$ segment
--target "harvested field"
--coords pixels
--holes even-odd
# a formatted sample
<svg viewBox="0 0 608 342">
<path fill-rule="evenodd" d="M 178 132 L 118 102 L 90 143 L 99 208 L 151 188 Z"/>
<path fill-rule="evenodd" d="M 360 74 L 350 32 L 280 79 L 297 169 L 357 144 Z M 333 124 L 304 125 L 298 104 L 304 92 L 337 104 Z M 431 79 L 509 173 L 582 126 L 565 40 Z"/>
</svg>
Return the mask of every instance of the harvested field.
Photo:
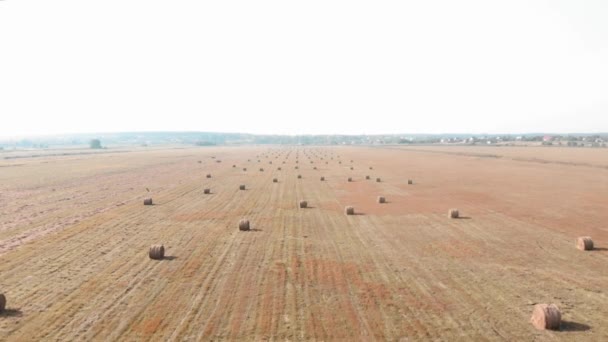
<svg viewBox="0 0 608 342">
<path fill-rule="evenodd" d="M 372 340 L 521 341 L 608 341 L 608 169 L 603 168 L 605 157 L 580 149 L 550 148 L 544 158 L 553 162 L 532 161 L 526 148 L 483 148 L 484 154 L 497 155 L 509 150 L 509 157 L 485 158 L 474 155 L 479 149 L 448 151 L 443 147 L 356 147 L 213 147 L 87 154 L 22 156 L 17 160 L 0 158 L 0 288 L 7 300 L 6 311 L 0 315 L 0 341 L 64 340 L 187 341 L 212 340 Z M 529 320 L 537 303 L 555 303 L 561 311 L 561 331 L 537 330 Z M 240 167 L 256 165 L 256 160 L 270 157 L 284 160 L 288 168 L 244 173 Z M 593 236 L 594 249 L 583 253 L 572 245 L 578 236 Z M 319 172 L 308 167 L 296 170 L 296 156 L 316 163 L 327 181 L 319 182 Z M 167 252 L 162 261 L 149 259 L 150 245 L 162 243 Z M 383 181 L 344 182 L 345 178 L 363 179 L 370 164 Z M 459 208 L 462 218 L 453 220 L 446 217 L 447 208 Z M 251 221 L 251 231 L 240 231 L 237 226 L 242 217 Z M 348 170 L 336 161 L 353 159 L 354 170 Z M 302 211 L 294 204 L 305 198 L 312 206 Z M 344 215 L 344 207 L 353 205 L 356 215 Z M 142 206 L 142 198 L 154 198 L 153 206 Z M 213 196 L 200 196 L 204 188 L 213 188 Z M 376 193 L 390 200 L 379 206 Z M 239 191 L 239 184 L 247 184 L 247 191 Z M 335 161 L 322 165 L 321 157 Z M 415 186 L 408 185 L 408 178 L 417 180 Z"/>
</svg>

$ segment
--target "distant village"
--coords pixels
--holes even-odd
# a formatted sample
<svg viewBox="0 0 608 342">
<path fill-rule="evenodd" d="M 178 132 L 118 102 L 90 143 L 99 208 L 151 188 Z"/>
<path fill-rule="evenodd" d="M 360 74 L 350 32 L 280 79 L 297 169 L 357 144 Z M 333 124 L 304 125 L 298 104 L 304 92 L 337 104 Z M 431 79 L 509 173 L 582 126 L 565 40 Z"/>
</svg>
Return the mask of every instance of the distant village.
<svg viewBox="0 0 608 342">
<path fill-rule="evenodd" d="M 566 135 L 550 134 L 527 134 L 523 135 L 507 134 L 496 135 L 474 134 L 404 134 L 374 135 L 264 135 L 233 133 L 195 132 L 127 132 L 125 133 L 103 133 L 21 138 L 0 139 L 0 150 L 30 149 L 77 148 L 110 148 L 120 146 L 133 146 L 142 147 L 166 145 L 214 146 L 225 145 L 355 145 L 422 145 L 437 144 L 441 145 L 516 146 L 556 146 L 606 148 L 608 144 L 608 133 L 596 134 L 570 134 Z"/>
</svg>

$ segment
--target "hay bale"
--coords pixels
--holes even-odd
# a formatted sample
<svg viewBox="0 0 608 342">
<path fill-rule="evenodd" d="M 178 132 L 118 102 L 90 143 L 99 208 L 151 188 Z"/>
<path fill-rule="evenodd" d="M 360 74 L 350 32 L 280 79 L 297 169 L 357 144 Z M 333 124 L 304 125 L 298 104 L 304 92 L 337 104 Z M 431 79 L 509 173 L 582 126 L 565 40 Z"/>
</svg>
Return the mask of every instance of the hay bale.
<svg viewBox="0 0 608 342">
<path fill-rule="evenodd" d="M 370 176 L 368 175 L 366 175 L 365 179 L 368 180 L 370 179 Z"/>
<path fill-rule="evenodd" d="M 550 330 L 559 330 L 561 325 L 561 313 L 558 307 L 554 304 L 536 304 L 534 307 L 531 319 L 530 320 L 533 325 L 536 329 L 543 330 L 547 329 Z"/>
<path fill-rule="evenodd" d="M 0 313 L 1 313 L 5 310 L 6 306 L 6 298 L 4 294 L 0 294 Z"/>
<path fill-rule="evenodd" d="M 348 177 L 348 182 L 352 182 L 352 177 Z"/>
<path fill-rule="evenodd" d="M 243 171 L 247 171 L 247 168 L 243 168 Z"/>
<path fill-rule="evenodd" d="M 449 209 L 448 216 L 450 218 L 454 219 L 459 218 L 459 210 L 457 209 Z"/>
<path fill-rule="evenodd" d="M 320 177 L 320 181 L 325 181 L 325 177 Z"/>
<path fill-rule="evenodd" d="M 239 190 L 245 190 L 246 188 L 246 186 L 244 185 L 240 185 L 239 188 Z"/>
<path fill-rule="evenodd" d="M 409 179 L 408 180 L 408 185 L 412 185 L 413 184 L 413 180 Z"/>
<path fill-rule="evenodd" d="M 206 177 L 207 178 L 211 178 L 211 174 L 207 174 Z"/>
<path fill-rule="evenodd" d="M 369 170 L 373 170 L 373 166 L 372 168 L 370 165 Z"/>
<path fill-rule="evenodd" d="M 576 241 L 576 248 L 583 251 L 588 250 L 592 250 L 594 249 L 594 245 L 592 240 L 591 237 L 587 236 L 581 236 L 583 237 L 578 237 Z"/>
<path fill-rule="evenodd" d="M 234 168 L 236 168 L 236 165 L 234 164 L 231 166 Z"/>
<path fill-rule="evenodd" d="M 249 231 L 250 229 L 250 224 L 248 220 L 242 219 L 239 222 L 238 226 L 240 231 Z"/>
<path fill-rule="evenodd" d="M 277 178 L 273 178 L 273 183 L 277 183 L 278 181 L 278 179 Z"/>
<path fill-rule="evenodd" d="M 152 205 L 153 203 L 152 198 L 145 198 L 144 201 L 144 205 Z"/>
<path fill-rule="evenodd" d="M 158 260 L 162 260 L 164 257 L 165 252 L 164 245 L 160 244 L 162 245 L 151 245 L 149 251 L 149 258 L 151 259 Z"/>
<path fill-rule="evenodd" d="M 265 170 L 262 168 L 260 168 L 259 171 L 262 172 Z"/>
<path fill-rule="evenodd" d="M 296 177 L 299 179 L 303 178 L 302 177 L 300 174 Z"/>
<path fill-rule="evenodd" d="M 378 196 L 377 201 L 379 203 L 386 203 L 386 201 L 385 197 L 381 196 Z"/>
<path fill-rule="evenodd" d="M 198 162 L 199 164 L 203 162 L 201 161 L 200 159 Z"/>
<path fill-rule="evenodd" d="M 350 170 L 354 170 L 354 169 L 351 165 Z"/>
<path fill-rule="evenodd" d="M 209 188 L 205 188 L 204 190 L 204 194 L 210 194 L 211 193 Z"/>
<path fill-rule="evenodd" d="M 381 182 L 381 178 L 376 178 L 376 182 Z"/>
<path fill-rule="evenodd" d="M 299 167 L 297 166 L 295 166 L 295 169 L 299 169 Z"/>
<path fill-rule="evenodd" d="M 314 170 L 317 170 L 317 167 L 313 167 Z"/>
<path fill-rule="evenodd" d="M 302 208 L 307 208 L 307 201 L 302 200 L 302 201 L 299 202 L 299 207 Z"/>
<path fill-rule="evenodd" d="M 279 170 L 279 171 L 283 169 L 280 167 L 278 167 L 277 170 Z"/>
<path fill-rule="evenodd" d="M 346 206 L 345 209 L 345 214 L 348 215 L 353 215 L 355 214 L 354 209 L 354 207 L 350 206 Z"/>
</svg>

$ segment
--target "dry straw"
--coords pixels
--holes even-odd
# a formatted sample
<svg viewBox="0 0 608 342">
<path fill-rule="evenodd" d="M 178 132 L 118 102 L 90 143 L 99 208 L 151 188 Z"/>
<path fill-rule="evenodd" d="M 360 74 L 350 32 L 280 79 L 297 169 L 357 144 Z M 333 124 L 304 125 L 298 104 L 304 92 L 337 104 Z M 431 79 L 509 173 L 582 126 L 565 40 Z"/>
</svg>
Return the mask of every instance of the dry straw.
<svg viewBox="0 0 608 342">
<path fill-rule="evenodd" d="M 454 219 L 459 218 L 459 210 L 457 209 L 449 209 L 448 216 L 450 218 Z"/>
<path fill-rule="evenodd" d="M 594 248 L 594 244 L 592 239 L 588 236 L 581 236 L 583 237 L 578 237 L 576 241 L 576 248 L 583 251 L 588 250 L 593 250 Z"/>
<path fill-rule="evenodd" d="M 250 224 L 248 220 L 242 219 L 239 222 L 238 226 L 240 231 L 249 231 L 250 229 Z"/>
<path fill-rule="evenodd" d="M 559 330 L 561 323 L 561 313 L 558 307 L 554 304 L 536 304 L 533 311 L 532 316 L 530 320 L 534 327 L 540 330 Z"/>
<path fill-rule="evenodd" d="M 149 250 L 149 255 L 150 259 L 159 260 L 163 259 L 164 258 L 165 250 L 163 245 L 162 244 L 160 245 L 151 245 L 150 249 Z"/>
</svg>

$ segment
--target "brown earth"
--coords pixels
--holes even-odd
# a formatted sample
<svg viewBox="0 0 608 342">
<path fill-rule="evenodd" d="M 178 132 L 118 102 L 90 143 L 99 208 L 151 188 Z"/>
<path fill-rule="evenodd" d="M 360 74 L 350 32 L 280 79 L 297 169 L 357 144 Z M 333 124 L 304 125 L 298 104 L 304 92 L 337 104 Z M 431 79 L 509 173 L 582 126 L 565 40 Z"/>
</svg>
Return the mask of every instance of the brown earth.
<svg viewBox="0 0 608 342">
<path fill-rule="evenodd" d="M 186 341 L 213 340 L 411 340 L 603 341 L 608 339 L 608 150 L 597 149 L 498 147 L 307 147 L 229 147 L 124 151 L 120 153 L 23 155 L 0 161 L 0 293 L 7 295 L 7 311 L 0 315 L 0 340 L 16 341 L 55 340 L 123 340 Z M 562 331 L 537 331 L 529 321 L 535 303 L 556 303 L 562 312 Z M 576 236 L 591 235 L 597 250 L 582 253 L 574 247 Z M 166 260 L 156 261 L 147 258 L 150 244 L 165 244 Z M 240 218 L 250 219 L 253 231 L 240 232 L 237 226 Z M 448 208 L 458 208 L 463 218 L 455 220 L 447 218 Z M 343 209 L 352 204 L 359 215 L 344 216 Z M 152 197 L 156 205 L 143 207 L 144 197 Z M 310 208 L 298 209 L 298 200 L 307 200 Z M 375 202 L 378 195 L 386 196 L 386 205 Z M 299 170 L 294 170 L 296 153 L 300 156 Z M 212 195 L 202 194 L 205 187 L 211 188 Z M 248 185 L 245 191 L 238 190 L 238 184 Z"/>
</svg>

